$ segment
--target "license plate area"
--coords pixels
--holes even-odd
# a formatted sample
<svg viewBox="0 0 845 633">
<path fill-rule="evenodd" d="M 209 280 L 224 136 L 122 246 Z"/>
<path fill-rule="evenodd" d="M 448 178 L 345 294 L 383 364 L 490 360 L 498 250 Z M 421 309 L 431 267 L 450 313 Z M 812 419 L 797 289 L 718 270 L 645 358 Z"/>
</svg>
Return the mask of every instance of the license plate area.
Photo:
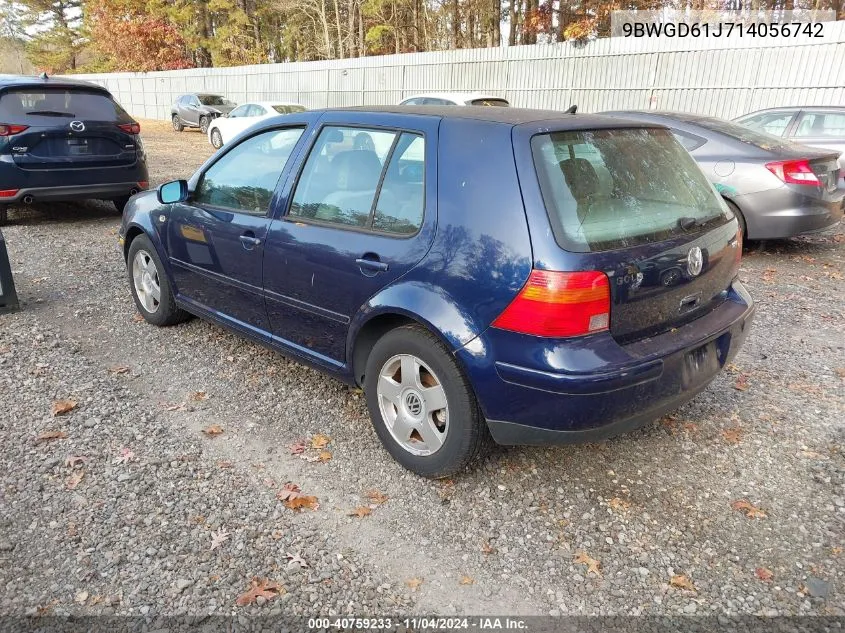
<svg viewBox="0 0 845 633">
<path fill-rule="evenodd" d="M 90 154 L 90 147 L 87 139 L 70 138 L 67 139 L 68 153 L 70 155 L 86 155 Z"/>
<path fill-rule="evenodd" d="M 696 386 L 711 379 L 719 370 L 720 366 L 719 359 L 720 354 L 715 341 L 713 341 L 690 351 L 685 354 L 682 372 L 682 384 L 683 388 L 687 388 Z"/>
</svg>

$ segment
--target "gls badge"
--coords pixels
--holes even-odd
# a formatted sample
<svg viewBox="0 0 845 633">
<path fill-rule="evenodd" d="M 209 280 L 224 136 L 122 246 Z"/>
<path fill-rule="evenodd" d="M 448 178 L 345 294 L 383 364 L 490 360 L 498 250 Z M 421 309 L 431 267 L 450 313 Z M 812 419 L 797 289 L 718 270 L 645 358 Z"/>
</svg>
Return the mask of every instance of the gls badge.
<svg viewBox="0 0 845 633">
<path fill-rule="evenodd" d="M 697 245 L 688 251 L 687 262 L 687 271 L 690 277 L 695 277 L 701 273 L 703 266 L 703 254 L 701 249 Z"/>
</svg>

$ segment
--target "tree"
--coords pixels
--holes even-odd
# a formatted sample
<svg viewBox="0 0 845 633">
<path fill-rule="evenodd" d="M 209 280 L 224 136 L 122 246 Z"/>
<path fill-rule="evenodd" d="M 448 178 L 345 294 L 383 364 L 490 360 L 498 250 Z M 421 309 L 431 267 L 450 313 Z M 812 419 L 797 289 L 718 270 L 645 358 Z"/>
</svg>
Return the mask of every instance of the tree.
<svg viewBox="0 0 845 633">
<path fill-rule="evenodd" d="M 21 8 L 21 22 L 28 33 L 34 33 L 26 43 L 26 55 L 37 68 L 52 73 L 59 73 L 76 70 L 78 66 L 79 56 L 85 45 L 81 32 L 81 16 L 82 0 L 18 0 Z"/>
</svg>

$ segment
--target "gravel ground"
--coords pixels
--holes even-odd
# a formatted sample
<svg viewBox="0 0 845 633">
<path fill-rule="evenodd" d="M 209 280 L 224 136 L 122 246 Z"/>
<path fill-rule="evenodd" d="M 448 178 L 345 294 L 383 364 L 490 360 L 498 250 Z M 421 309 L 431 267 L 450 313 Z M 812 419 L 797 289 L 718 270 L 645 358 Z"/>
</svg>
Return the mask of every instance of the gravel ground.
<svg viewBox="0 0 845 633">
<path fill-rule="evenodd" d="M 199 614 L 214 613 L 377 614 L 381 613 L 648 614 L 788 614 L 845 615 L 845 457 L 842 453 L 845 411 L 845 241 L 842 234 L 762 244 L 746 253 L 741 275 L 758 302 L 758 317 L 747 344 L 732 366 L 690 405 L 637 432 L 593 446 L 499 449 L 476 471 L 439 483 L 404 472 L 380 447 L 359 392 L 199 320 L 163 330 L 138 322 L 115 239 L 120 218 L 108 204 L 85 203 L 13 209 L 5 233 L 24 311 L 0 317 L 0 487 L 0 614 Z M 172 132 L 165 123 L 143 122 L 154 182 L 187 176 L 213 151 L 202 134 Z M 246 607 L 235 605 L 255 577 L 277 582 L 280 595 Z M 295 512 L 276 497 L 288 481 L 319 501 L 318 509 Z M 50 408 L 63 399 L 77 402 L 71 411 L 54 417 Z M 327 446 L 291 455 L 291 443 L 323 444 Z M 388 497 L 379 504 L 366 496 L 372 489 Z M 332 454 L 327 461 L 307 461 L 323 450 Z M 37 440 L 53 430 L 67 437 Z M 369 516 L 349 515 L 363 505 Z M 223 433 L 205 434 L 215 424 Z"/>
</svg>

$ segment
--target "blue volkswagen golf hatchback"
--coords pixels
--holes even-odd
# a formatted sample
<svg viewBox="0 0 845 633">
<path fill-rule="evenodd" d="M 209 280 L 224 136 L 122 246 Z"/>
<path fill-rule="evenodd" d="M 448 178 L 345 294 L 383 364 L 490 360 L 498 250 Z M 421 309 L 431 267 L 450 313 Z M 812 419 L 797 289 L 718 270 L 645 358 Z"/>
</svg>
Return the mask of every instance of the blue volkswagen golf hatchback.
<svg viewBox="0 0 845 633">
<path fill-rule="evenodd" d="M 422 476 L 443 477 L 466 467 L 492 444 L 544 444 L 600 440 L 639 426 L 688 401 L 707 386 L 744 343 L 755 308 L 737 277 L 741 251 L 739 225 L 693 160 L 664 127 L 604 117 L 518 109 L 405 107 L 315 111 L 279 117 L 252 127 L 212 157 L 187 181 L 173 181 L 129 200 L 120 233 L 133 300 L 146 321 L 163 327 L 197 315 L 363 388 L 376 433 L 395 460 Z"/>
</svg>

